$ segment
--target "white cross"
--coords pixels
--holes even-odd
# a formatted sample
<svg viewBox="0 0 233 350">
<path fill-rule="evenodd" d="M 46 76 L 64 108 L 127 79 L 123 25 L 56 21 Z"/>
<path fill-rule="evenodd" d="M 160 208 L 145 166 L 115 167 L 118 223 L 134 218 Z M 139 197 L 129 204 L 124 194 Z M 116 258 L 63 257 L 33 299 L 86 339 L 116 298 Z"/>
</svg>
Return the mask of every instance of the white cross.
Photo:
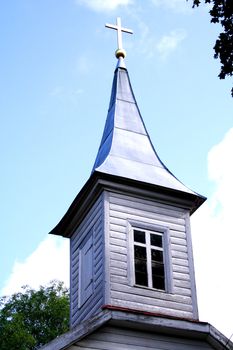
<svg viewBox="0 0 233 350">
<path fill-rule="evenodd" d="M 117 21 L 116 25 L 109 24 L 105 24 L 105 27 L 117 30 L 117 35 L 118 49 L 123 49 L 122 44 L 122 32 L 124 32 L 128 33 L 133 34 L 133 31 L 131 29 L 123 28 L 121 25 L 121 18 L 119 17 L 117 17 Z"/>
</svg>

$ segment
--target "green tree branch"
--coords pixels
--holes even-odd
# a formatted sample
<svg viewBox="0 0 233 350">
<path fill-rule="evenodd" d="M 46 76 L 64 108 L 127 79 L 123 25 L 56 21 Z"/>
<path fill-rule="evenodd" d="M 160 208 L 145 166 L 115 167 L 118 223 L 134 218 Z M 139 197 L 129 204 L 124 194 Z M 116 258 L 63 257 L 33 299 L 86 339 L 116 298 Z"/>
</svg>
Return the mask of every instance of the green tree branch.
<svg viewBox="0 0 233 350">
<path fill-rule="evenodd" d="M 33 350 L 37 349 L 68 330 L 69 326 L 69 293 L 62 282 L 54 281 L 48 286 L 42 287 L 37 291 L 28 287 L 24 287 L 22 293 L 16 293 L 9 297 L 4 297 L 0 298 L 0 350 L 7 350 L 11 349 L 18 350 Z"/>
<path fill-rule="evenodd" d="M 224 79 L 228 76 L 233 76 L 233 0 L 202 0 L 206 3 L 212 4 L 212 7 L 210 11 L 211 21 L 213 23 L 221 23 L 223 30 L 219 35 L 216 41 L 214 48 L 215 53 L 214 58 L 219 59 L 221 64 L 220 72 L 218 76 L 220 79 Z M 193 0 L 193 7 L 200 6 L 201 0 Z M 233 98 L 233 89 L 232 87 L 231 92 Z"/>
</svg>

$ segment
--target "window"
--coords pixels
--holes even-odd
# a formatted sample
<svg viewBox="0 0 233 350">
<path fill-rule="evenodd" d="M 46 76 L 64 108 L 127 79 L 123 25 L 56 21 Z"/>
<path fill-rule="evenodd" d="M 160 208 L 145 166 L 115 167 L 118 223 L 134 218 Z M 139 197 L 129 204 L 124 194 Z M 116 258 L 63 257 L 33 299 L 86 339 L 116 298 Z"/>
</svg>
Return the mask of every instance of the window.
<svg viewBox="0 0 233 350">
<path fill-rule="evenodd" d="M 93 244 L 92 235 L 84 244 L 80 249 L 79 254 L 79 307 L 81 307 L 87 300 L 91 295 L 93 292 Z"/>
<path fill-rule="evenodd" d="M 167 290 L 165 262 L 166 258 L 165 259 L 164 243 L 165 239 L 164 238 L 165 232 L 157 230 L 156 231 L 146 230 L 138 228 L 132 228 L 133 238 L 132 236 L 133 244 L 133 260 L 134 280 L 135 284 L 139 286 L 143 286 L 160 290 L 164 291 Z"/>
</svg>

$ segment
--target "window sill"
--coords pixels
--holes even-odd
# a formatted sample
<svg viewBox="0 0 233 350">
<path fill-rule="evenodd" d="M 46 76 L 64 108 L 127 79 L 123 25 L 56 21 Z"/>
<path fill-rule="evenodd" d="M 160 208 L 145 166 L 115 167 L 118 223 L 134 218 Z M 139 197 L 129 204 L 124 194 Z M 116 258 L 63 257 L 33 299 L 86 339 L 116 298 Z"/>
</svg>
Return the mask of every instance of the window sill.
<svg viewBox="0 0 233 350">
<path fill-rule="evenodd" d="M 163 293 L 169 294 L 170 293 L 166 290 L 158 289 L 150 287 L 138 285 L 136 284 L 132 284 L 134 285 L 130 285 L 137 288 L 149 290 L 158 292 Z"/>
</svg>

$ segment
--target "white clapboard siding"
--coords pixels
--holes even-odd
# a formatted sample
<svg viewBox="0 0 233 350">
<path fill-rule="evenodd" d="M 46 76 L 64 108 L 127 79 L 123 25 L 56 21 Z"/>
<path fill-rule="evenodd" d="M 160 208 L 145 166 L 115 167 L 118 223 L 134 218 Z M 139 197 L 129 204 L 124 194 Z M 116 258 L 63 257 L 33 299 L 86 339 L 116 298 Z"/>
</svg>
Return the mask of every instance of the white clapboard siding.
<svg viewBox="0 0 233 350">
<path fill-rule="evenodd" d="M 173 216 L 176 218 L 182 218 L 183 220 L 183 210 L 171 205 L 170 205 L 168 209 L 164 204 L 157 202 L 156 209 L 148 202 L 147 204 L 144 199 L 138 197 L 136 203 L 134 203 L 134 208 L 137 209 L 141 210 L 142 204 L 147 212 L 151 212 L 160 213 L 161 215 L 165 214 L 166 217 L 169 213 L 169 216 Z M 114 198 L 114 193 L 111 198 L 111 203 L 114 204 L 124 205 L 124 207 L 128 207 L 131 208 L 132 206 L 132 202 L 134 202 L 134 197 L 128 197 L 128 198 L 123 194 L 118 194 Z"/>
<path fill-rule="evenodd" d="M 119 268 L 120 267 L 111 267 L 111 277 L 110 275 L 111 279 L 113 277 L 122 276 L 127 277 L 127 270 Z"/>
<path fill-rule="evenodd" d="M 93 205 L 71 238 L 71 294 L 71 326 L 72 328 L 81 321 L 87 319 L 100 310 L 103 304 L 104 292 L 104 288 L 103 284 L 104 278 L 104 256 L 103 252 L 104 242 L 104 206 L 103 193 Z M 93 235 L 93 293 L 85 303 L 79 308 L 79 294 L 80 296 L 79 287 L 79 250 L 83 243 L 90 235 Z"/>
<path fill-rule="evenodd" d="M 136 309 L 143 310 L 179 317 L 196 318 L 196 308 L 195 294 L 193 287 L 192 279 L 194 278 L 191 271 L 194 267 L 189 265 L 192 258 L 188 242 L 186 229 L 189 218 L 186 210 L 154 201 L 127 195 L 109 192 L 109 237 L 110 293 L 110 303 L 114 305 Z M 147 288 L 136 287 L 130 284 L 131 279 L 129 275 L 130 271 L 129 250 L 130 250 L 128 236 L 130 222 L 137 222 L 168 228 L 170 237 L 169 244 L 170 248 L 172 288 L 171 293 L 162 292 Z"/>
<path fill-rule="evenodd" d="M 84 338 L 71 346 L 68 350 L 79 350 L 83 349 L 88 350 L 88 349 L 97 350 L 136 350 L 210 350 L 214 348 L 204 340 L 201 340 L 189 338 L 168 336 L 154 333 L 136 330 L 132 330 L 107 326 L 99 329 L 90 335 Z"/>
<path fill-rule="evenodd" d="M 169 302 L 174 303 L 174 297 L 172 294 L 168 294 L 163 292 L 156 291 L 153 293 L 155 293 L 153 297 L 147 296 L 142 296 L 141 292 L 142 294 L 141 288 L 133 288 L 129 285 L 126 277 L 121 276 L 122 281 L 119 284 L 119 278 L 115 276 L 111 276 L 111 285 L 113 289 L 117 292 L 121 292 L 125 294 L 130 294 L 131 296 L 132 297 L 128 296 L 127 297 L 121 296 L 125 299 L 130 297 L 130 300 L 135 301 L 135 300 L 139 300 L 137 297 L 146 302 L 144 303 L 146 304 L 157 305 L 157 304 L 165 306 L 169 305 Z M 192 302 L 191 297 L 186 295 L 177 295 L 175 299 L 175 303 L 179 303 L 189 305 L 191 306 Z M 127 281 L 127 283 L 124 282 Z"/>
</svg>

